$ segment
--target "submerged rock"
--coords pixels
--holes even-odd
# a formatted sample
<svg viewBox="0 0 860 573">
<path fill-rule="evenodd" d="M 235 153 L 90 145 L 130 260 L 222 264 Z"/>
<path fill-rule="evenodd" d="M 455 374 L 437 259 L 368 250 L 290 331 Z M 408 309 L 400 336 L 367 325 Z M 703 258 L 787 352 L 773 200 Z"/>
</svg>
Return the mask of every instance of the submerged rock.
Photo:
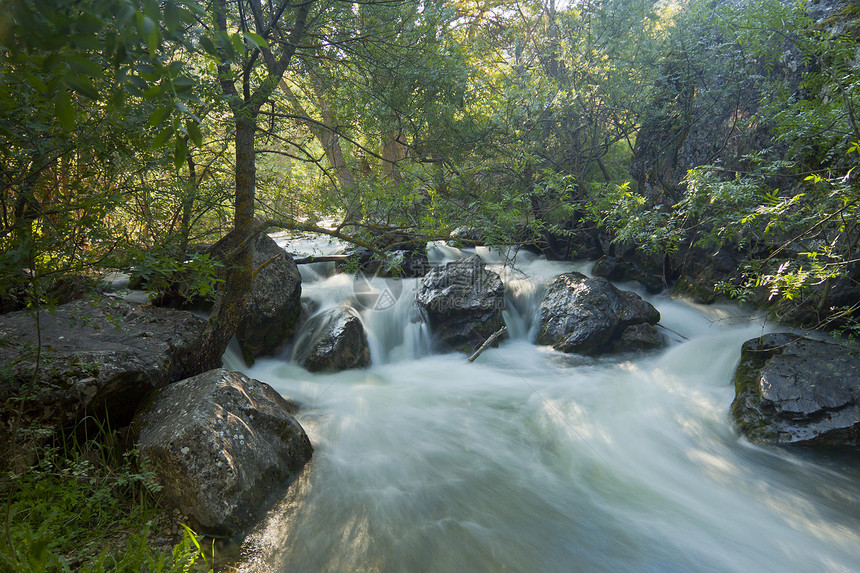
<svg viewBox="0 0 860 573">
<path fill-rule="evenodd" d="M 740 431 L 753 442 L 765 444 L 837 447 L 858 447 L 860 441 L 860 356 L 839 345 L 786 334 L 769 334 L 744 343 L 740 362 L 734 377 L 736 396 L 732 405 L 733 418 Z"/>
<path fill-rule="evenodd" d="M 504 307 L 504 286 L 498 274 L 485 268 L 485 263 L 476 255 L 468 257 L 433 269 L 426 275 L 416 296 L 416 301 L 424 312 L 434 336 L 445 347 L 458 351 L 470 353 L 504 325 L 502 314 Z"/>
<path fill-rule="evenodd" d="M 285 492 L 298 473 L 312 457 L 313 449 L 302 427 L 292 415 L 297 408 L 268 385 L 235 372 L 217 369 L 178 382 L 160 391 L 139 418 L 140 430 L 139 441 L 140 455 L 150 464 L 162 489 L 163 502 L 191 517 L 197 527 L 206 533 L 231 536 L 242 532 L 252 525 L 278 496 Z"/>
<path fill-rule="evenodd" d="M 38 327 L 34 315 L 24 312 L 15 312 L 0 316 L 0 363 L 7 376 L 0 377 L 0 401 L 7 405 L 6 412 L 22 408 L 27 417 L 53 427 L 70 427 L 85 419 L 114 428 L 120 428 L 129 424 L 139 404 L 155 390 L 177 380 L 184 368 L 183 359 L 194 352 L 194 344 L 205 323 L 202 319 L 184 311 L 133 304 L 117 299 L 102 297 L 61 305 L 52 312 L 40 312 Z M 40 342 L 41 348 L 37 367 L 36 349 Z"/>
<path fill-rule="evenodd" d="M 620 291 L 604 278 L 589 278 L 579 273 L 573 272 L 560 275 L 551 283 L 539 308 L 539 328 L 536 342 L 564 352 L 594 355 L 612 351 L 632 350 L 618 344 L 627 327 L 642 324 L 656 324 L 660 319 L 659 312 L 650 304 L 631 291 Z"/>
<path fill-rule="evenodd" d="M 343 306 L 325 310 L 311 317 L 303 327 L 295 347 L 293 357 L 298 364 L 312 372 L 321 371 L 329 372 L 365 367 L 370 364 L 370 351 L 366 333 L 357 313 L 351 307 Z"/>
<path fill-rule="evenodd" d="M 272 354 L 292 338 L 301 313 L 301 276 L 291 256 L 268 236 L 261 233 L 256 240 L 252 265 L 256 271 L 241 320 L 237 326 L 236 336 L 246 363 L 252 365 L 256 357 Z M 223 260 L 235 246 L 237 240 L 234 233 L 230 233 L 212 247 L 211 255 L 218 260 Z"/>
</svg>

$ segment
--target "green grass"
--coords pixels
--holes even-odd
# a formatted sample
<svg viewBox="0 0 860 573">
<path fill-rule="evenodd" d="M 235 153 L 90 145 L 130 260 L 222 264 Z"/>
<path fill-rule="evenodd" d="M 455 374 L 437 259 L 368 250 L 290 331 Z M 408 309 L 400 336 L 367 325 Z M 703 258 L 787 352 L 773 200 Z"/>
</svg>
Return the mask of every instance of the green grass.
<svg viewBox="0 0 860 573">
<path fill-rule="evenodd" d="M 158 490 L 153 474 L 140 465 L 136 450 L 122 451 L 115 433 L 101 427 L 98 440 L 64 441 L 51 446 L 41 445 L 30 450 L 27 469 L 6 472 L 0 480 L 0 572 L 47 573 L 68 571 L 99 572 L 178 572 L 211 570 L 197 536 L 186 526 L 177 536 L 174 516 L 155 504 Z"/>
</svg>

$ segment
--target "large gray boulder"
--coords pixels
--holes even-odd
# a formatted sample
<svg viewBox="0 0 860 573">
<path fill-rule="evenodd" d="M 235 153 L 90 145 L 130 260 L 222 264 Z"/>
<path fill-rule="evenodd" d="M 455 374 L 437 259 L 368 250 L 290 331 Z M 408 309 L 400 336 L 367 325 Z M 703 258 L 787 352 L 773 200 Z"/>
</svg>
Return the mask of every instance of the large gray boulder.
<svg viewBox="0 0 860 573">
<path fill-rule="evenodd" d="M 152 402 L 139 416 L 140 433 L 138 443 L 141 456 L 153 469 L 162 488 L 162 502 L 188 515 L 202 532 L 230 536 L 241 533 L 255 523 L 278 495 L 283 494 L 301 469 L 311 458 L 313 450 L 307 435 L 292 414 L 297 408 L 268 385 L 235 372 L 217 369 L 172 384 L 158 393 Z"/>
<path fill-rule="evenodd" d="M 423 311 L 436 340 L 449 349 L 469 353 L 473 351 L 495 332 L 504 326 L 502 312 L 504 308 L 504 286 L 498 274 L 485 268 L 485 264 L 480 257 L 474 255 L 430 270 L 424 278 L 416 297 L 417 303 Z"/>
<path fill-rule="evenodd" d="M 622 337 L 627 329 L 642 324 L 656 324 L 660 319 L 659 312 L 649 303 L 641 299 L 636 293 L 619 290 L 604 278 L 589 278 L 580 273 L 573 272 L 559 275 L 550 285 L 544 298 L 539 307 L 539 327 L 536 343 L 550 346 L 563 352 L 593 355 L 626 349 L 615 345 Z"/>
<path fill-rule="evenodd" d="M 252 263 L 255 273 L 251 289 L 247 297 L 243 317 L 237 326 L 236 335 L 245 362 L 250 365 L 254 363 L 256 357 L 273 354 L 293 337 L 301 312 L 301 276 L 293 259 L 267 235 L 261 233 L 256 240 Z M 213 245 L 210 255 L 217 260 L 226 260 L 228 254 L 238 243 L 236 233 L 230 233 Z"/>
<path fill-rule="evenodd" d="M 358 315 L 352 308 L 344 306 L 321 311 L 313 316 L 305 323 L 295 345 L 293 357 L 298 364 L 310 371 L 332 372 L 355 368 L 362 368 L 370 365 L 370 351 L 366 333 Z"/>
<path fill-rule="evenodd" d="M 72 427 L 85 418 L 115 428 L 128 426 L 139 404 L 155 390 L 179 379 L 184 368 L 183 359 L 194 353 L 194 344 L 205 323 L 202 319 L 184 311 L 133 304 L 117 299 L 102 297 L 61 305 L 52 312 L 40 311 L 38 326 L 33 315 L 23 312 L 15 312 L 0 316 L 0 368 L 6 375 L 0 377 L 0 400 L 6 413 L 22 409 L 27 418 L 54 427 Z M 40 341 L 41 347 L 37 370 L 36 349 Z"/>
<path fill-rule="evenodd" d="M 860 443 L 860 356 L 843 346 L 787 334 L 769 334 L 743 343 L 740 363 L 734 377 L 736 396 L 732 405 L 733 418 L 740 431 L 753 442 L 764 444 L 836 447 L 857 447 Z"/>
</svg>

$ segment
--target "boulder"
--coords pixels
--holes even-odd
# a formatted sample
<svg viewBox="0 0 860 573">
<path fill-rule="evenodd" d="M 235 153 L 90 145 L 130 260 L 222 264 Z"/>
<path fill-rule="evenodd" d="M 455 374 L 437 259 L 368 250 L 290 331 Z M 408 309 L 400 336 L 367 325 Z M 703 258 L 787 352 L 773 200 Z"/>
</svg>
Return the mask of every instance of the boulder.
<svg viewBox="0 0 860 573">
<path fill-rule="evenodd" d="M 536 342 L 564 352 L 594 355 L 612 351 L 614 346 L 628 327 L 640 324 L 656 324 L 660 319 L 659 312 L 650 304 L 631 291 L 620 291 L 604 278 L 588 278 L 580 273 L 573 272 L 560 275 L 550 285 L 544 298 L 539 307 L 539 327 Z"/>
<path fill-rule="evenodd" d="M 504 325 L 502 314 L 504 307 L 504 286 L 498 274 L 485 268 L 485 264 L 479 256 L 474 255 L 431 270 L 424 278 L 416 296 L 417 303 L 422 310 L 435 337 L 442 345 L 453 350 L 470 353 Z"/>
<path fill-rule="evenodd" d="M 292 338 L 301 313 L 301 276 L 293 259 L 267 235 L 261 233 L 256 240 L 252 264 L 256 272 L 240 323 L 237 325 L 236 336 L 245 361 L 249 365 L 253 364 L 256 357 L 273 354 Z M 213 245 L 210 253 L 213 258 L 223 261 L 236 245 L 237 239 L 235 233 L 230 233 Z"/>
<path fill-rule="evenodd" d="M 843 346 L 796 336 L 776 333 L 750 340 L 743 344 L 740 362 L 734 377 L 736 396 L 732 405 L 732 415 L 739 430 L 753 442 L 762 444 L 837 447 L 857 447 L 860 442 L 860 356 Z"/>
<path fill-rule="evenodd" d="M 33 315 L 23 312 L 15 312 L 0 316 L 0 368 L 7 374 L 0 378 L 0 400 L 6 413 L 22 408 L 27 418 L 55 427 L 71 427 L 85 418 L 118 428 L 129 424 L 139 404 L 155 390 L 177 380 L 184 368 L 183 359 L 194 352 L 194 344 L 205 322 L 188 312 L 129 303 L 118 299 L 101 297 L 58 306 L 53 312 L 40 312 L 38 327 Z M 42 342 L 37 371 L 36 346 Z"/>
<path fill-rule="evenodd" d="M 362 368 L 370 365 L 370 351 L 366 333 L 358 314 L 348 305 L 324 310 L 312 316 L 303 326 L 294 349 L 293 358 L 300 365 L 310 371 L 332 372 L 355 368 Z"/>
<path fill-rule="evenodd" d="M 138 417 L 140 455 L 155 473 L 161 489 L 162 502 L 190 516 L 200 531 L 211 534 L 233 536 L 249 528 L 289 485 L 312 456 L 313 449 L 305 432 L 293 415 L 297 407 L 280 396 L 271 386 L 238 373 L 217 369 L 172 384 L 159 392 Z"/>
</svg>

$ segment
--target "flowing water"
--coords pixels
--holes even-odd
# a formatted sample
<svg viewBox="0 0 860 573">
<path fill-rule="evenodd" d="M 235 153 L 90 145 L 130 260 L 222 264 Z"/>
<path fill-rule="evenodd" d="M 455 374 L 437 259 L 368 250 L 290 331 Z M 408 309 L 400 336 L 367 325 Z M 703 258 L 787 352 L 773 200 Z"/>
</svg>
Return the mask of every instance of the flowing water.
<svg viewBox="0 0 860 573">
<path fill-rule="evenodd" d="M 758 448 L 742 440 L 730 424 L 731 380 L 742 342 L 769 328 L 732 307 L 702 307 L 658 296 L 649 299 L 660 311 L 670 345 L 657 353 L 588 359 L 532 344 L 535 309 L 549 279 L 577 267 L 521 254 L 514 270 L 499 268 L 508 284 L 505 316 L 512 338 L 469 364 L 462 354 L 439 354 L 412 303 L 417 280 L 370 282 L 381 293 L 389 289 L 383 309 L 359 308 L 370 338 L 373 363 L 370 369 L 312 375 L 283 358 L 261 360 L 245 372 L 304 405 L 298 417 L 315 446 L 315 457 L 282 504 L 246 543 L 241 571 L 310 572 L 377 572 L 774 571 L 860 571 L 860 466 L 853 458 Z M 356 299 L 353 276 L 329 274 L 330 268 L 303 268 L 308 307 L 318 309 Z M 435 245 L 431 258 L 439 262 L 460 256 L 457 250 Z M 500 255 L 483 249 L 484 260 L 501 263 Z"/>
</svg>

